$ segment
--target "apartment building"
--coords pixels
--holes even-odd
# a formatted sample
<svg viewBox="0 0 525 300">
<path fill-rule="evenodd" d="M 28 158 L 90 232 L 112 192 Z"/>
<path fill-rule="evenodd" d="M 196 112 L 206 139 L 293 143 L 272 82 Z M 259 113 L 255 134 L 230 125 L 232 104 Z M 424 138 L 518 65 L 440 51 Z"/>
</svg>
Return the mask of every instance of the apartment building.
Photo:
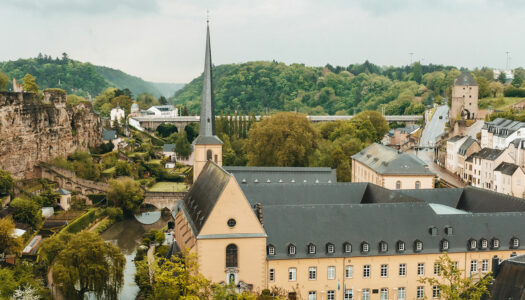
<svg viewBox="0 0 525 300">
<path fill-rule="evenodd" d="M 392 148 L 376 143 L 369 146 L 358 153 L 352 156 L 352 182 L 369 182 L 390 189 L 430 189 L 434 188 L 434 184 L 435 174 L 428 169 L 428 165 L 414 155 L 401 152 Z"/>
<path fill-rule="evenodd" d="M 525 138 L 525 122 L 514 121 L 502 118 L 498 118 L 491 122 L 486 122 L 482 128 L 481 133 L 481 147 L 483 148 L 504 149 L 508 147 L 510 143 L 511 143 L 517 139 Z"/>
<path fill-rule="evenodd" d="M 512 163 L 502 162 L 494 171 L 494 191 L 501 193 L 518 197 L 525 197 L 525 173 L 522 168 L 517 165 Z"/>
<path fill-rule="evenodd" d="M 445 168 L 452 173 L 459 174 L 458 169 L 458 153 L 460 148 L 467 139 L 467 136 L 458 135 L 451 138 L 446 141 L 446 149 Z"/>
<path fill-rule="evenodd" d="M 503 162 L 512 163 L 512 158 L 508 154 L 506 150 L 493 149 L 489 148 L 483 148 L 478 152 L 472 155 L 472 166 L 473 170 L 472 177 L 472 185 L 476 187 L 492 190 L 494 189 L 494 169 L 498 166 Z"/>
<path fill-rule="evenodd" d="M 479 142 L 472 137 L 468 136 L 467 138 L 459 148 L 457 155 L 457 174 L 465 181 L 467 181 L 469 173 L 465 171 L 467 166 L 466 164 L 466 159 L 472 154 L 477 152 L 481 150 Z M 472 175 L 472 166 L 471 162 L 468 166 L 470 169 L 470 175 Z M 472 180 L 471 176 L 469 180 Z"/>
</svg>

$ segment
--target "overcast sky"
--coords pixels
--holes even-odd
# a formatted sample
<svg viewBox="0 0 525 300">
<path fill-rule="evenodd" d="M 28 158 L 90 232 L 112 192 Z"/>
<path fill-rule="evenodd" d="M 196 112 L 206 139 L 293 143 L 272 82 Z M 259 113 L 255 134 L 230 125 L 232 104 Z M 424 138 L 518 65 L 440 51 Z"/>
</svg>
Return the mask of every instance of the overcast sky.
<svg viewBox="0 0 525 300">
<path fill-rule="evenodd" d="M 215 65 L 260 60 L 272 60 L 316 66 L 361 63 L 367 59 L 376 64 L 400 66 L 410 63 L 410 52 L 414 53 L 414 61 L 469 67 L 485 66 L 505 68 L 507 51 L 511 52 L 510 67 L 525 66 L 525 0 L 321 0 L 216 0 L 210 1 L 186 0 L 0 0 L 0 61 L 34 57 L 40 52 L 54 56 L 67 52 L 70 58 L 115 68 L 150 81 L 186 83 L 203 72 L 206 10 L 210 10 L 212 57 Z"/>
</svg>

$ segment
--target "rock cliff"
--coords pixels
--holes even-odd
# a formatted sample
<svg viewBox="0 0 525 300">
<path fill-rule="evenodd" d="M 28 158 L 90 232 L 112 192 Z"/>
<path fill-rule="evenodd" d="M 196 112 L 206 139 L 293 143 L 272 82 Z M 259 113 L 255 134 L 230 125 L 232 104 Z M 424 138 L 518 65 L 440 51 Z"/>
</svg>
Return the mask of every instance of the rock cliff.
<svg viewBox="0 0 525 300">
<path fill-rule="evenodd" d="M 90 103 L 84 103 L 74 106 L 66 104 L 67 96 L 63 90 L 45 90 L 42 99 L 33 93 L 22 93 L 0 92 L 0 168 L 10 172 L 15 178 L 28 178 L 36 176 L 35 167 L 39 161 L 49 161 L 58 156 L 66 156 L 76 150 L 85 150 L 101 143 L 101 120 L 93 111 Z"/>
</svg>

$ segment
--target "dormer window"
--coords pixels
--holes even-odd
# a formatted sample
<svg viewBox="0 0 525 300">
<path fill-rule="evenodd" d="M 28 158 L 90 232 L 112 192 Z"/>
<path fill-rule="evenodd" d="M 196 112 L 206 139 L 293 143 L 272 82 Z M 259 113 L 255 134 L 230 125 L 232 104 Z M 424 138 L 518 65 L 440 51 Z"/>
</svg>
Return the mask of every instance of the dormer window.
<svg viewBox="0 0 525 300">
<path fill-rule="evenodd" d="M 500 243 L 499 239 L 493 238 L 492 241 L 491 245 L 493 249 L 498 249 L 500 247 Z"/>
<path fill-rule="evenodd" d="M 242 180 L 242 184 L 243 182 L 244 184 L 248 182 L 247 181 L 244 177 Z"/>
<path fill-rule="evenodd" d="M 268 253 L 268 255 L 275 255 L 275 247 L 272 245 L 268 245 L 267 249 Z"/>
<path fill-rule="evenodd" d="M 472 250 L 476 249 L 477 247 L 477 241 L 473 239 L 470 239 L 469 242 L 469 249 Z"/>
<path fill-rule="evenodd" d="M 296 249 L 295 245 L 292 244 L 288 246 L 288 254 L 291 255 L 295 255 L 296 253 Z"/>
<path fill-rule="evenodd" d="M 484 239 L 481 239 L 480 244 L 481 249 L 485 250 L 486 249 L 488 248 L 488 240 Z"/>
<path fill-rule="evenodd" d="M 397 244 L 397 251 L 400 252 L 404 252 L 406 248 L 405 244 L 406 243 L 402 241 L 398 241 Z"/>
<path fill-rule="evenodd" d="M 351 253 L 352 249 L 352 247 L 350 243 L 344 243 L 343 249 L 345 253 Z"/>
<path fill-rule="evenodd" d="M 326 245 L 326 249 L 327 253 L 331 254 L 335 253 L 335 248 L 334 244 L 329 243 Z"/>
<path fill-rule="evenodd" d="M 511 246 L 513 249 L 517 249 L 520 245 L 520 240 L 517 238 L 515 237 L 511 239 Z"/>
<path fill-rule="evenodd" d="M 379 244 L 379 251 L 382 252 L 387 252 L 388 250 L 388 244 L 386 242 L 382 241 Z"/>
<path fill-rule="evenodd" d="M 315 254 L 316 252 L 316 246 L 313 244 L 309 244 L 308 247 L 308 253 L 311 254 Z"/>
<path fill-rule="evenodd" d="M 448 226 L 446 227 L 445 228 L 445 234 L 449 235 L 453 235 L 453 228 L 449 226 Z"/>
<path fill-rule="evenodd" d="M 441 251 L 447 251 L 449 248 L 449 244 L 448 240 L 442 240 L 441 243 Z"/>
<path fill-rule="evenodd" d="M 437 227 L 430 227 L 429 230 L 429 234 L 433 236 L 435 236 L 438 234 L 438 230 Z"/>
<path fill-rule="evenodd" d="M 259 182 L 258 179 L 254 179 L 254 183 L 258 183 Z"/>
<path fill-rule="evenodd" d="M 370 252 L 369 251 L 369 244 L 367 242 L 363 242 L 361 245 L 361 252 L 366 253 Z"/>
<path fill-rule="evenodd" d="M 423 250 L 423 242 L 422 242 L 418 240 L 417 239 L 414 243 L 414 250 L 415 252 L 419 252 Z"/>
</svg>

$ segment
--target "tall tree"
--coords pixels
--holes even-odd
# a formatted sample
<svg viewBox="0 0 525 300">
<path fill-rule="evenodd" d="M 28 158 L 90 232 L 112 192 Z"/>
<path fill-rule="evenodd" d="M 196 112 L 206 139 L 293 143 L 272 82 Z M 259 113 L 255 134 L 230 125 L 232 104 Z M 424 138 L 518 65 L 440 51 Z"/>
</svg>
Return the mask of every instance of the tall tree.
<svg viewBox="0 0 525 300">
<path fill-rule="evenodd" d="M 249 138 L 246 146 L 248 159 L 248 164 L 254 166 L 308 166 L 309 162 L 309 156 L 317 149 L 319 134 L 317 130 L 313 128 L 306 116 L 302 114 L 290 113 L 277 113 L 258 122 L 250 129 Z"/>
<path fill-rule="evenodd" d="M 2 194 L 9 193 L 11 190 L 14 184 L 14 181 L 10 173 L 1 169 L 0 170 L 0 195 Z"/>
<path fill-rule="evenodd" d="M 30 92 L 38 93 L 39 89 L 39 88 L 34 77 L 30 74 L 26 74 L 23 79 L 23 87 L 25 91 Z"/>
<path fill-rule="evenodd" d="M 68 298 L 75 299 L 82 299 L 87 292 L 93 292 L 97 299 L 117 299 L 118 295 L 123 283 L 123 272 L 126 261 L 119 248 L 109 243 L 106 243 L 100 236 L 95 233 L 84 231 L 73 236 L 64 249 L 56 257 L 53 269 L 53 278 L 56 284 Z"/>
<path fill-rule="evenodd" d="M 0 220 L 0 253 L 13 254 L 19 254 L 23 248 L 23 239 L 20 237 L 15 237 L 14 235 L 15 229 L 15 225 L 11 217 L 6 217 L 1 219 Z"/>
<path fill-rule="evenodd" d="M 492 281 L 492 277 L 491 274 L 484 276 L 477 272 L 472 275 L 479 275 L 477 276 L 465 276 L 464 271 L 458 268 L 455 262 L 453 262 L 446 252 L 435 261 L 438 266 L 438 273 L 437 277 L 426 277 L 419 280 L 420 283 L 426 283 L 432 286 L 437 286 L 439 289 L 441 298 L 449 300 L 458 300 L 462 299 L 469 300 L 480 300 L 485 295 L 489 295 L 489 291 L 487 287 Z"/>
<path fill-rule="evenodd" d="M 0 91 L 5 90 L 7 90 L 7 88 L 9 84 L 9 78 L 5 73 L 1 72 L 0 73 Z"/>
<path fill-rule="evenodd" d="M 10 207 L 14 209 L 13 217 L 15 221 L 28 224 L 34 227 L 40 222 L 41 218 L 41 210 L 39 205 L 33 201 L 29 199 L 23 198 L 16 198 L 10 202 Z"/>
<path fill-rule="evenodd" d="M 112 205 L 122 208 L 125 214 L 130 215 L 141 205 L 144 199 L 144 193 L 139 184 L 130 178 L 121 178 L 123 179 L 110 180 L 109 183 L 110 187 L 107 193 L 107 201 Z"/>
<path fill-rule="evenodd" d="M 176 151 L 178 157 L 184 158 L 188 158 L 190 156 L 192 149 L 191 151 L 191 146 L 188 140 L 185 132 L 184 131 L 179 134 L 178 135 L 175 144 L 175 153 Z"/>
<path fill-rule="evenodd" d="M 506 82 L 506 75 L 504 71 L 500 71 L 499 75 L 498 75 L 497 79 L 500 83 L 505 84 Z"/>
</svg>

